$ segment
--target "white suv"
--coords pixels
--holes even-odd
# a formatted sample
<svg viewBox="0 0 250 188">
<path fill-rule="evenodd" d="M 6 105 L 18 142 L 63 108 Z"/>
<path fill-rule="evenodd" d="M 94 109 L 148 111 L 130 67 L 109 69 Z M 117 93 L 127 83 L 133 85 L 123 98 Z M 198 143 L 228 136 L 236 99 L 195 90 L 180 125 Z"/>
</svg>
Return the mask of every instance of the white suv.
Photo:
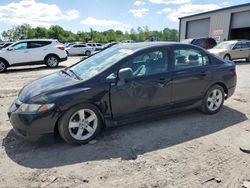
<svg viewBox="0 0 250 188">
<path fill-rule="evenodd" d="M 23 65 L 46 64 L 48 67 L 53 68 L 58 66 L 59 62 L 67 60 L 67 55 L 64 46 L 56 40 L 48 39 L 33 39 L 29 40 L 25 40 L 19 41 L 14 43 L 8 47 L 0 51 L 0 72 L 4 72 L 7 68 L 7 67 L 14 66 Z"/>
</svg>

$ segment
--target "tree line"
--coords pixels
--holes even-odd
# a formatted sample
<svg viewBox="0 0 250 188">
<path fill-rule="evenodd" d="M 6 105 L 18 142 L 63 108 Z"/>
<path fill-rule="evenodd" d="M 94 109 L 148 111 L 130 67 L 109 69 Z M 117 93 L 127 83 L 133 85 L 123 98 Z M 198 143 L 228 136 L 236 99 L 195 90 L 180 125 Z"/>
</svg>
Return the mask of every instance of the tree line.
<svg viewBox="0 0 250 188">
<path fill-rule="evenodd" d="M 140 27 L 136 29 L 132 28 L 129 32 L 125 32 L 118 30 L 108 29 L 110 30 L 99 32 L 101 31 L 96 31 L 90 28 L 89 32 L 78 31 L 76 34 L 70 31 L 65 30 L 61 27 L 57 25 L 54 25 L 49 28 L 39 27 L 34 28 L 27 24 L 17 26 L 13 28 L 8 30 L 4 30 L 1 35 L 3 40 L 14 41 L 25 39 L 32 39 L 37 38 L 41 39 L 44 38 L 57 39 L 61 42 L 73 42 L 77 41 L 86 42 L 92 41 L 96 42 L 105 43 L 114 41 L 119 42 L 124 40 L 145 41 L 156 41 L 154 40 L 163 41 L 178 41 L 178 32 L 176 29 L 172 29 L 166 28 L 160 31 L 150 30 L 148 26 Z"/>
</svg>

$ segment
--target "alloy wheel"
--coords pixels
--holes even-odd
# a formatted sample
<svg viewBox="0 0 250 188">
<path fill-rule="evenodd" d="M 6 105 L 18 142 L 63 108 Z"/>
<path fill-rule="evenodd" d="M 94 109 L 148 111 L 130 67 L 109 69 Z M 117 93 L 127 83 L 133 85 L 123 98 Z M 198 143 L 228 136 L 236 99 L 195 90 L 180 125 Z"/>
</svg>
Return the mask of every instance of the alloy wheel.
<svg viewBox="0 0 250 188">
<path fill-rule="evenodd" d="M 81 141 L 85 140 L 91 137 L 95 132 L 97 128 L 97 126 L 98 120 L 96 115 L 95 112 L 89 109 L 80 109 L 72 115 L 69 121 L 68 128 L 70 135 L 75 139 Z"/>
<path fill-rule="evenodd" d="M 0 72 L 1 72 L 5 70 L 5 66 L 7 66 L 2 62 L 0 62 Z"/>
<path fill-rule="evenodd" d="M 211 111 L 215 111 L 219 109 L 223 101 L 223 95 L 221 90 L 219 89 L 216 89 L 212 90 L 207 99 L 207 105 L 209 110 Z"/>
<path fill-rule="evenodd" d="M 57 66 L 58 60 L 56 57 L 49 57 L 47 61 L 49 66 L 52 67 L 53 67 Z"/>
</svg>

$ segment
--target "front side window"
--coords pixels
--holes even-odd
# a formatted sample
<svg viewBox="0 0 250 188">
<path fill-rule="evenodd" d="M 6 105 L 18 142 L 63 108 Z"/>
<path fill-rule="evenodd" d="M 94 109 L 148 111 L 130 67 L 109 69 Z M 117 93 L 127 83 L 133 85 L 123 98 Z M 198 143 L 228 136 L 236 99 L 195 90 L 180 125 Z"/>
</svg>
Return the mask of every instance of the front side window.
<svg viewBox="0 0 250 188">
<path fill-rule="evenodd" d="M 197 67 L 199 67 L 210 64 L 209 63 L 209 58 L 205 55 L 199 51 L 194 49 L 176 49 L 175 51 L 174 49 L 175 63 L 175 69 L 183 69 Z"/>
<path fill-rule="evenodd" d="M 163 50 L 155 50 L 153 51 L 149 51 L 142 54 L 136 56 L 129 61 L 123 64 L 121 68 L 131 68 L 133 72 L 133 76 L 136 77 L 152 75 L 166 72 L 168 67 L 168 55 L 167 51 Z"/>
<path fill-rule="evenodd" d="M 22 42 L 24 43 L 19 43 L 14 46 L 13 48 L 14 50 L 18 50 L 27 49 L 27 42 Z"/>
<path fill-rule="evenodd" d="M 241 49 L 242 47 L 242 43 L 238 43 L 240 42 L 236 43 L 233 49 Z"/>
</svg>

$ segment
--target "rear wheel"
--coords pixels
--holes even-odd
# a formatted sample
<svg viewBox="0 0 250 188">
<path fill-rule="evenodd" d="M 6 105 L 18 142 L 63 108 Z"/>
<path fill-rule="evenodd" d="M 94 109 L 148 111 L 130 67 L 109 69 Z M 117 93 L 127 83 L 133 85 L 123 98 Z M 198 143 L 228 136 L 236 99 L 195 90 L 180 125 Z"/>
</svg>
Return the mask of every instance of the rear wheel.
<svg viewBox="0 0 250 188">
<path fill-rule="evenodd" d="M 207 114 L 214 114 L 218 112 L 221 108 L 224 102 L 225 94 L 224 90 L 221 86 L 217 85 L 214 85 L 208 90 L 203 100 L 201 108 L 200 108 L 202 112 L 206 113 Z"/>
<path fill-rule="evenodd" d="M 229 54 L 227 54 L 222 58 L 225 60 L 231 60 L 231 58 Z"/>
<path fill-rule="evenodd" d="M 86 56 L 90 56 L 91 54 L 91 52 L 87 50 L 85 53 Z"/>
<path fill-rule="evenodd" d="M 46 65 L 51 68 L 54 68 L 58 66 L 59 62 L 59 58 L 58 57 L 54 55 L 49 55 L 51 56 L 48 56 L 45 60 Z"/>
<path fill-rule="evenodd" d="M 0 60 L 0 73 L 5 72 L 7 68 L 7 63 L 4 61 Z"/>
<path fill-rule="evenodd" d="M 67 143 L 72 144 L 84 144 L 97 137 L 101 131 L 102 123 L 102 121 L 99 114 L 97 109 L 93 106 L 88 104 L 83 104 L 85 105 L 79 105 L 72 108 L 66 112 L 60 120 L 58 129 L 61 136 Z"/>
</svg>

